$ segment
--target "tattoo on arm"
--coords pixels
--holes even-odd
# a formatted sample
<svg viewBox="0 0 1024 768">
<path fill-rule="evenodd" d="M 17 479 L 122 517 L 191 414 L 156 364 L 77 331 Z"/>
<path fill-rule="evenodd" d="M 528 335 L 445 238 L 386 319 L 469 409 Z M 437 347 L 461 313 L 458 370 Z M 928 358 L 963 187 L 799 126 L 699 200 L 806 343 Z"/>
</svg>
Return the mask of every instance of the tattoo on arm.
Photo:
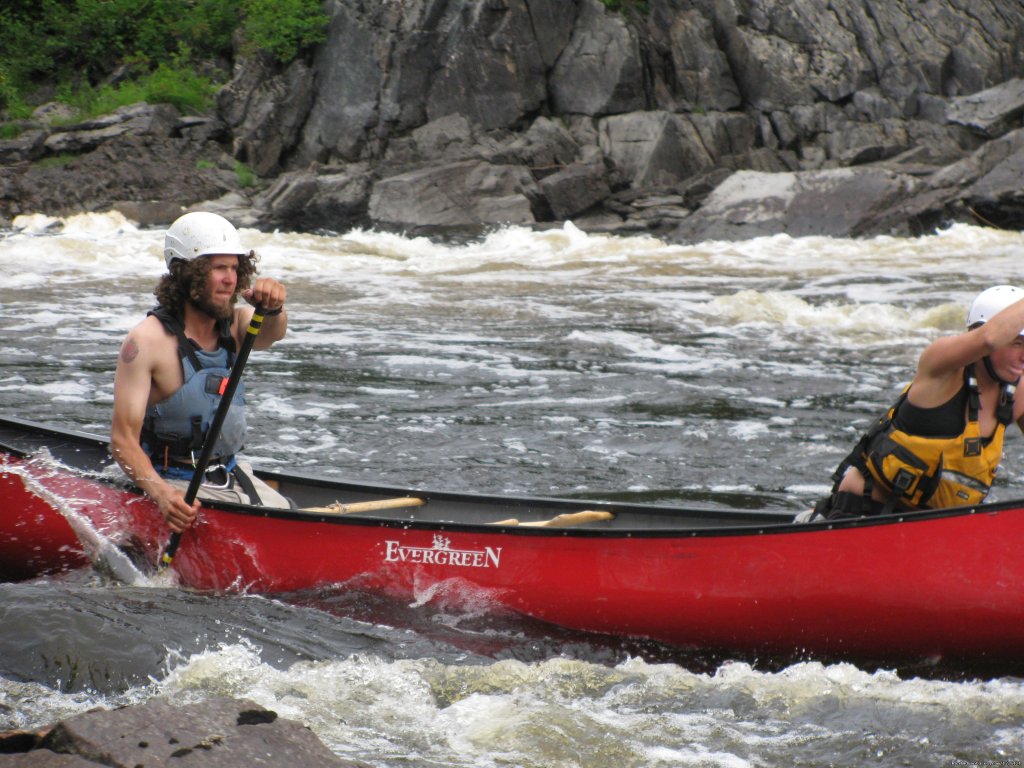
<svg viewBox="0 0 1024 768">
<path fill-rule="evenodd" d="M 138 345 L 132 338 L 128 338 L 122 346 L 120 355 L 123 362 L 130 364 L 137 358 L 139 351 Z"/>
</svg>

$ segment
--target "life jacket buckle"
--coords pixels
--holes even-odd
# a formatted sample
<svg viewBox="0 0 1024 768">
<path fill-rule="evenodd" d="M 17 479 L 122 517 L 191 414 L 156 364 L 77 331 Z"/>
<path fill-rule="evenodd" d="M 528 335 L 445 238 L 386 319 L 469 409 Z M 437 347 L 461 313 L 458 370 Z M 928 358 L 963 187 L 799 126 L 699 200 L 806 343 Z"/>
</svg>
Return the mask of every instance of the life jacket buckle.
<svg viewBox="0 0 1024 768">
<path fill-rule="evenodd" d="M 964 438 L 964 446 L 963 455 L 967 457 L 981 456 L 982 452 L 982 441 L 980 437 Z"/>
<path fill-rule="evenodd" d="M 918 476 L 904 469 L 900 469 L 893 479 L 892 484 L 894 490 L 906 495 L 909 488 L 911 488 Z"/>
</svg>

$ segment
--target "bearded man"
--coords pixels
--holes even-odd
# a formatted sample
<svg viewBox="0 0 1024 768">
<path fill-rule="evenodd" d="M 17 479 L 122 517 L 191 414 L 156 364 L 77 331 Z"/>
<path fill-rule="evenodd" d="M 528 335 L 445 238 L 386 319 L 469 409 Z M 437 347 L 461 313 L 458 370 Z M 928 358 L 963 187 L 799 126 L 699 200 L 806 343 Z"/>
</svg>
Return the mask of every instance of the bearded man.
<svg viewBox="0 0 1024 768">
<path fill-rule="evenodd" d="M 164 253 L 167 270 L 154 292 L 159 305 L 129 332 L 121 345 L 115 374 L 111 446 L 112 456 L 135 484 L 153 499 L 171 530 L 180 534 L 194 522 L 200 503 L 187 504 L 184 495 L 220 402 L 220 395 L 257 305 L 264 309 L 265 318 L 252 349 L 267 349 L 287 333 L 286 287 L 270 277 L 256 277 L 256 253 L 243 247 L 236 228 L 221 215 L 197 211 L 178 218 L 165 233 Z M 253 475 L 248 464 L 237 457 L 245 438 L 244 386 L 239 382 L 198 493 L 198 497 L 287 508 L 289 502 Z M 240 296 L 249 304 L 236 306 Z"/>
</svg>

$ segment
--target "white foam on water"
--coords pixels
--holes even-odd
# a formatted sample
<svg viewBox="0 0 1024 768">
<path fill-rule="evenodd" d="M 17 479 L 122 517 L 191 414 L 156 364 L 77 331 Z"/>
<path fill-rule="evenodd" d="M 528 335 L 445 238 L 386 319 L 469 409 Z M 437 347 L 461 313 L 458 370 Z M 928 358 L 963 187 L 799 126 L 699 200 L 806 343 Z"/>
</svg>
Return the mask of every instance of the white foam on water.
<svg viewBox="0 0 1024 768">
<path fill-rule="evenodd" d="M 899 764 L 925 749 L 941 763 L 952 755 L 1012 756 L 1024 747 L 1024 733 L 1017 727 L 1024 719 L 1024 682 L 1008 680 L 970 683 L 904 679 L 889 671 L 866 672 L 847 664 L 799 663 L 777 672 L 758 671 L 745 663 L 726 663 L 713 673 L 693 673 L 676 664 L 652 664 L 636 657 L 613 667 L 565 658 L 527 663 L 508 659 L 484 665 L 451 665 L 428 659 L 386 661 L 365 655 L 323 662 L 303 662 L 278 670 L 262 660 L 258 648 L 247 642 L 223 646 L 181 660 L 159 685 L 162 694 L 187 700 L 216 694 L 248 699 L 306 724 L 340 756 L 385 766 L 419 763 L 458 766 L 524 766 L 585 765 L 595 767 L 701 765 L 726 766 L 814 763 L 839 750 L 858 749 L 869 732 L 877 757 Z M 972 738 L 980 724 L 1002 723 L 991 743 L 964 745 L 960 737 Z"/>
</svg>

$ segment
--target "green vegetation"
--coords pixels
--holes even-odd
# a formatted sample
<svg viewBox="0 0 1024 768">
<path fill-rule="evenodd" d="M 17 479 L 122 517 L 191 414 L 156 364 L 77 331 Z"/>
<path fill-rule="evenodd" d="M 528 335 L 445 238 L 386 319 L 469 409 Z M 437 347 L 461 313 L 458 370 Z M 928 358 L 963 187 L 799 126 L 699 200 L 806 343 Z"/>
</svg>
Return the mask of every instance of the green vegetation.
<svg viewBox="0 0 1024 768">
<path fill-rule="evenodd" d="M 254 186 L 256 182 L 255 174 L 247 165 L 239 161 L 236 161 L 234 170 L 240 187 L 247 188 Z"/>
<path fill-rule="evenodd" d="M 648 14 L 648 6 L 646 0 L 601 0 L 602 4 L 611 11 L 622 12 L 629 10 L 634 10 L 644 15 Z"/>
<path fill-rule="evenodd" d="M 77 159 L 77 155 L 70 153 L 60 153 L 60 154 L 49 156 L 42 159 L 37 162 L 37 166 L 44 168 L 56 167 L 57 168 L 64 167 Z"/>
<path fill-rule="evenodd" d="M 302 48 L 326 39 L 327 17 L 323 14 L 320 2 L 305 0 L 244 0 L 244 49 L 249 53 L 255 50 L 266 50 L 282 63 L 292 60 Z"/>
<path fill-rule="evenodd" d="M 233 42 L 237 32 L 243 56 L 264 50 L 285 64 L 325 37 L 327 20 L 318 0 L 7 0 L 0 9 L 0 108 L 10 120 L 29 116 L 37 94 L 56 87 L 57 97 L 88 114 L 98 114 L 134 101 L 169 102 L 186 112 L 207 109 L 218 82 L 226 79 L 235 50 Z"/>
<path fill-rule="evenodd" d="M 210 107 L 216 87 L 209 78 L 197 75 L 187 65 L 160 63 L 153 72 L 145 73 L 136 79 L 123 82 L 116 85 L 104 84 L 95 87 L 87 83 L 71 86 L 65 83 L 57 91 L 57 98 L 75 109 L 77 119 L 87 118 L 108 113 L 122 106 L 139 102 L 172 104 L 184 113 L 202 112 Z"/>
</svg>

